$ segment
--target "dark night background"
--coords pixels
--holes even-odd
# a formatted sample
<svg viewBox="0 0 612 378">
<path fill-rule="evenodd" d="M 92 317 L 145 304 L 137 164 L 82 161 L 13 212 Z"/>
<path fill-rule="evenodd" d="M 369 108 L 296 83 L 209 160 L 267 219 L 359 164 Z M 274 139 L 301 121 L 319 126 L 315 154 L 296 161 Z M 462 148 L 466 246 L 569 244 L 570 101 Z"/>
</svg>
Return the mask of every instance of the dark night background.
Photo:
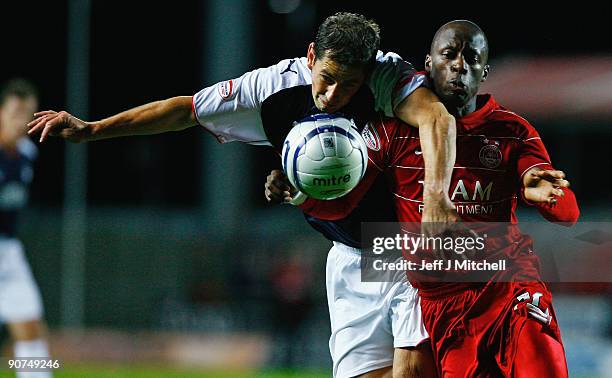
<svg viewBox="0 0 612 378">
<path fill-rule="evenodd" d="M 86 329 L 75 337 L 85 345 L 92 340 L 93 361 L 122 355 L 126 364 L 155 344 L 145 337 L 133 338 L 133 332 L 144 329 L 155 339 L 163 331 L 201 335 L 239 335 L 239 342 L 228 351 L 244 347 L 243 338 L 262 337 L 247 354 L 262 358 L 249 368 L 277 366 L 280 348 L 300 356 L 296 366 L 323 369 L 328 377 L 331 362 L 327 348 L 329 321 L 325 297 L 325 257 L 330 243 L 305 225 L 302 214 L 289 206 L 267 206 L 262 187 L 269 170 L 280 167 L 280 159 L 270 150 L 236 143 L 219 147 L 201 127 L 195 127 L 176 133 L 99 141 L 86 144 L 86 205 L 67 213 L 64 204 L 66 142 L 52 138 L 40 146 L 29 207 L 23 214 L 21 236 L 42 294 L 53 347 L 63 359 L 81 361 L 90 358 L 70 352 L 88 350 L 79 343 L 62 345 L 56 333 L 70 327 Z M 89 114 L 75 116 L 94 121 L 144 103 L 180 95 L 192 95 L 208 85 L 243 74 L 242 70 L 221 78 L 211 78 L 211 40 L 219 56 L 248 69 L 269 66 L 285 58 L 304 56 L 320 22 L 335 11 L 356 11 L 376 20 L 382 28 L 382 51 L 394 51 L 421 70 L 432 36 L 441 25 L 453 19 L 469 19 L 480 25 L 489 39 L 491 72 L 488 83 L 507 83 L 508 75 L 519 75 L 521 84 L 499 85 L 493 93 L 503 106 L 509 93 L 531 106 L 532 114 L 510 107 L 530 120 L 539 131 L 556 167 L 565 171 L 581 205 L 582 221 L 611 220 L 612 208 L 610 143 L 612 139 L 612 45 L 609 16 L 602 6 L 584 3 L 541 5 L 510 2 L 442 2 L 271 0 L 265 1 L 231 0 L 119 1 L 91 0 L 91 31 L 89 41 Z M 16 75 L 31 79 L 41 89 L 41 109 L 63 110 L 67 108 L 68 52 L 68 19 L 69 1 L 3 2 L 0 19 L 1 53 L 0 83 Z M 572 376 L 590 377 L 597 372 L 609 372 L 612 361 L 609 282 L 589 287 L 586 296 L 582 286 L 565 282 L 555 300 Z M 273 310 L 283 305 L 274 294 L 283 265 L 303 274 L 300 285 L 310 312 L 299 310 L 301 324 L 275 319 Z M 277 331 L 293 327 L 301 333 L 295 351 L 271 338 Z M 606 270 L 610 255 L 601 253 L 601 260 L 569 261 L 587 272 Z M 571 112 L 572 102 L 601 98 L 590 118 Z M 544 236 L 539 252 L 556 252 L 561 242 L 553 232 Z M 246 41 L 228 42 L 228 30 L 239 27 L 248 21 Z M 272 8 L 300 2 L 294 13 L 279 14 Z M 190 356 L 218 349 L 215 340 Z M 530 220 L 538 214 L 522 208 L 520 221 Z M 565 83 L 580 94 L 573 97 L 562 91 Z M 106 334 L 105 350 L 96 343 Z M 235 9 L 238 1 L 250 9 Z M 592 226 L 581 222 L 576 228 Z M 245 51 L 236 51 L 241 42 Z M 210 12 L 217 6 L 222 13 Z"/>
<path fill-rule="evenodd" d="M 299 22 L 287 15 L 273 13 L 264 1 L 254 12 L 242 16 L 255 18 L 256 31 L 253 68 L 270 65 L 283 58 L 304 55 L 318 24 L 328 15 L 339 10 L 357 11 L 375 19 L 382 27 L 382 51 L 396 51 L 420 69 L 432 36 L 440 25 L 452 19 L 467 18 L 479 24 L 488 35 L 491 48 L 492 75 L 495 75 L 495 61 L 509 55 L 538 56 L 604 55 L 612 52 L 603 13 L 595 7 L 558 7 L 490 6 L 458 4 L 454 7 L 431 4 L 403 4 L 399 2 L 303 1 L 300 7 L 309 7 Z M 91 48 L 90 119 L 98 119 L 140 104 L 177 95 L 190 95 L 213 82 L 203 77 L 202 67 L 206 66 L 202 16 L 206 2 L 180 0 L 176 3 L 92 1 Z M 93 205 L 113 205 L 189 207 L 197 203 L 201 192 L 195 179 L 201 170 L 201 149 L 197 139 L 203 130 L 193 128 L 180 133 L 100 142 L 89 145 L 89 203 Z M 66 17 L 67 4 L 64 0 L 39 3 L 34 7 L 27 3 L 6 5 L 1 25 L 3 37 L 2 80 L 17 75 L 28 77 L 41 87 L 42 109 L 65 109 Z M 41 147 L 41 156 L 33 189 L 33 205 L 56 206 L 62 201 L 63 142 L 52 140 Z M 583 135 L 572 148 L 580 149 L 589 145 L 583 169 L 591 170 L 610 159 L 604 153 L 606 139 L 596 131 L 594 135 Z M 252 148 L 250 153 L 259 159 L 251 188 L 247 191 L 258 207 L 263 205 L 259 189 L 268 170 L 277 165 L 274 155 L 261 149 Z M 597 186 L 574 181 L 574 187 L 585 201 L 611 199 L 609 191 Z M 557 136 L 542 132 L 554 162 L 562 163 L 567 151 L 556 147 Z M 240 19 L 226 19 L 227 23 L 240 23 Z"/>
</svg>

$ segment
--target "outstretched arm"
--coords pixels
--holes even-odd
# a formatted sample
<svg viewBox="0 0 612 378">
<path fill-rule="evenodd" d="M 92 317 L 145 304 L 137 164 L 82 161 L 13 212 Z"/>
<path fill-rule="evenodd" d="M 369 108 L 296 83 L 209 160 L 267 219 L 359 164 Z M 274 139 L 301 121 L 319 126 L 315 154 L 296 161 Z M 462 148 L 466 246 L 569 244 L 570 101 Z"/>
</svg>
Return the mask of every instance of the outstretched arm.
<svg viewBox="0 0 612 378">
<path fill-rule="evenodd" d="M 420 141 L 425 167 L 424 198 L 424 208 L 422 216 L 422 222 L 453 222 L 459 219 L 455 209 L 448 195 L 449 191 L 451 178 L 456 157 L 456 128 L 455 119 L 446 109 L 435 94 L 427 88 L 421 87 L 415 91 L 398 105 L 395 110 L 396 116 L 408 124 L 419 128 Z"/>
<path fill-rule="evenodd" d="M 517 170 L 521 195 L 527 204 L 535 206 L 543 217 L 552 222 L 558 222 L 567 225 L 573 225 L 579 217 L 579 210 L 575 195 L 569 188 L 569 183 L 565 178 L 565 174 L 561 171 L 555 170 L 541 138 L 535 129 L 529 124 L 523 122 L 526 132 L 523 136 L 522 145 L 519 151 L 517 165 Z"/>
<path fill-rule="evenodd" d="M 156 134 L 171 131 L 178 131 L 197 124 L 195 116 L 192 110 L 192 96 L 180 96 L 150 103 L 125 111 L 100 121 L 88 122 L 79 119 L 64 111 L 58 112 L 50 110 L 36 113 L 33 121 L 28 124 L 30 134 L 40 133 L 40 142 L 46 140 L 48 136 L 58 136 L 73 142 L 89 141 L 122 136 Z"/>
</svg>

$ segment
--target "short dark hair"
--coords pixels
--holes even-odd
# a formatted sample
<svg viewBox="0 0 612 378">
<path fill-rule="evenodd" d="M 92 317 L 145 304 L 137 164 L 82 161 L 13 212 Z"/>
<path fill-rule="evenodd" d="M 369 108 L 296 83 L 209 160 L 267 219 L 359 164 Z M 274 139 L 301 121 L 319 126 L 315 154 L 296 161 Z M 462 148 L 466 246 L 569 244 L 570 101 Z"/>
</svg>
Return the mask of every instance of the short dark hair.
<svg viewBox="0 0 612 378">
<path fill-rule="evenodd" d="M 321 25 L 316 34 L 314 50 L 316 59 L 321 59 L 327 57 L 340 64 L 349 66 L 360 65 L 366 66 L 374 63 L 380 43 L 380 28 L 375 21 L 366 19 L 363 15 L 345 12 L 340 12 L 328 17 Z"/>
<path fill-rule="evenodd" d="M 37 100 L 39 95 L 36 86 L 31 82 L 25 79 L 21 78 L 13 78 L 3 84 L 0 88 L 0 105 L 4 103 L 7 98 L 11 96 L 16 96 L 20 98 L 35 97 Z"/>
</svg>

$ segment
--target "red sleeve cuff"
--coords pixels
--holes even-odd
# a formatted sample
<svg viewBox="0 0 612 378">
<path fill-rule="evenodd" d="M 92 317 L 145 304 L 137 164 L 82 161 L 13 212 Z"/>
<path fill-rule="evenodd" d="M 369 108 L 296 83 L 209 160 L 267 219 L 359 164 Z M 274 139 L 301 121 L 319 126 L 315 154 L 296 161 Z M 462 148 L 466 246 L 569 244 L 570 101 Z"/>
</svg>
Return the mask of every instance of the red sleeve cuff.
<svg viewBox="0 0 612 378">
<path fill-rule="evenodd" d="M 580 213 L 575 195 L 572 190 L 563 187 L 564 197 L 558 197 L 557 203 L 552 204 L 544 203 L 534 204 L 545 219 L 555 223 L 560 223 L 569 226 L 574 225 L 578 220 Z"/>
</svg>

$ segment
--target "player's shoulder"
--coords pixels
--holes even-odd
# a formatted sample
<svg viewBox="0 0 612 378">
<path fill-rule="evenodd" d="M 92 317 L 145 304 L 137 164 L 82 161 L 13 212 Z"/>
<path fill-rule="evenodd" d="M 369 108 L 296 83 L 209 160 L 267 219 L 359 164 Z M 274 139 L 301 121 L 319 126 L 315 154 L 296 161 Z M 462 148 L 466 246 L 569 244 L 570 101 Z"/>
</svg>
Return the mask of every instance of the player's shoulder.
<svg viewBox="0 0 612 378">
<path fill-rule="evenodd" d="M 264 76 L 273 81 L 286 84 L 284 86 L 301 85 L 310 84 L 312 79 L 311 72 L 307 65 L 307 61 L 305 57 L 295 58 L 284 59 L 275 64 L 265 68 L 257 70 L 259 74 Z"/>
<path fill-rule="evenodd" d="M 381 62 L 398 62 L 402 60 L 401 55 L 400 57 L 397 53 L 391 52 L 386 52 L 386 53 L 380 50 L 378 50 L 376 56 L 376 61 L 380 63 Z"/>
<path fill-rule="evenodd" d="M 237 80 L 236 86 L 239 86 L 241 91 L 245 91 L 251 94 L 261 101 L 262 101 L 275 94 L 285 90 L 303 86 L 310 85 L 312 81 L 312 77 L 311 72 L 307 65 L 306 58 L 292 58 L 288 59 L 284 59 L 273 65 L 251 71 L 247 73 Z"/>
<path fill-rule="evenodd" d="M 290 73 L 294 73 L 301 74 L 310 73 L 310 69 L 308 68 L 307 61 L 307 57 L 294 57 L 292 58 L 287 58 L 281 60 L 273 66 L 282 74 Z"/>
<path fill-rule="evenodd" d="M 194 102 L 199 111 L 206 112 L 214 112 L 219 109 L 210 106 L 210 103 L 221 104 L 232 101 L 248 108 L 259 107 L 269 97 L 286 90 L 310 85 L 312 81 L 312 76 L 307 64 L 306 58 L 291 58 L 282 60 L 275 64 L 251 70 L 236 78 L 219 82 L 215 85 L 204 88 L 195 95 Z"/>
<path fill-rule="evenodd" d="M 403 84 L 404 86 L 407 82 L 411 82 L 414 77 L 420 78 L 420 75 L 416 75 L 416 71 L 411 63 L 406 61 L 398 54 L 391 52 L 384 53 L 379 50 L 376 56 L 374 67 L 368 79 L 368 85 L 373 86 L 375 81 L 384 83 L 388 82 L 393 85 Z"/>
<path fill-rule="evenodd" d="M 535 128 L 526 118 L 496 102 L 493 98 L 494 105 L 488 117 L 489 121 L 503 122 L 516 136 L 521 137 L 537 134 L 537 130 Z"/>
<path fill-rule="evenodd" d="M 398 54 L 390 51 L 385 53 L 385 52 L 378 50 L 376 56 L 376 65 L 387 65 L 385 64 L 397 65 L 399 64 L 413 68 L 412 64 L 406 61 Z"/>
</svg>

